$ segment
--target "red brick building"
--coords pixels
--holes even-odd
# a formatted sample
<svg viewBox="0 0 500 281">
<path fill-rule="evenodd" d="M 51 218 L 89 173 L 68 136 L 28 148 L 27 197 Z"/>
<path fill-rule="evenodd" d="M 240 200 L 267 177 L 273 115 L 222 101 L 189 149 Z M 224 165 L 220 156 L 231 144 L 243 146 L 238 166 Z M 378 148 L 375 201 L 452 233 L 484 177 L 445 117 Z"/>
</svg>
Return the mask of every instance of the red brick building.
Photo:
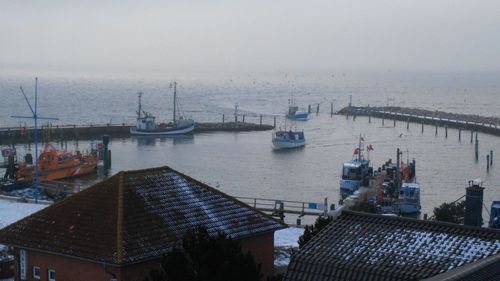
<svg viewBox="0 0 500 281">
<path fill-rule="evenodd" d="M 159 259 L 181 241 L 183 234 L 197 226 L 205 226 L 211 235 L 222 231 L 232 238 L 240 241 L 244 251 L 251 251 L 257 263 L 261 263 L 264 276 L 263 280 L 272 275 L 274 254 L 274 231 L 284 227 L 280 222 L 217 190 L 167 167 L 151 169 L 121 172 L 77 194 L 63 200 L 5 228 L 0 231 L 0 242 L 15 247 L 15 280 L 70 281 L 84 280 L 89 281 L 107 280 L 130 281 L 142 280 L 154 268 L 159 268 Z"/>
</svg>

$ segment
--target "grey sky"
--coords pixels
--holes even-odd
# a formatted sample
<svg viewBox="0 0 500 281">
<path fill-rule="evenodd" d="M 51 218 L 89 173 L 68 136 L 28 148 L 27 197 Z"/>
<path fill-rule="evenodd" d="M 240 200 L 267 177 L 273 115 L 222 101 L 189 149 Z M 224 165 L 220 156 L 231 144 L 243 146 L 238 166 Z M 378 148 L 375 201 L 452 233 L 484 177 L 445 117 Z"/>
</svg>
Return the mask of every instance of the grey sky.
<svg viewBox="0 0 500 281">
<path fill-rule="evenodd" d="M 197 1 L 193 0 L 165 1 L 44 1 L 0 0 L 0 68 L 25 66 L 79 69 L 187 71 L 264 71 L 278 72 L 299 70 L 310 71 L 326 71 L 342 69 L 371 69 L 461 71 L 500 71 L 500 1 L 383 0 L 308 1 L 280 0 Z"/>
</svg>

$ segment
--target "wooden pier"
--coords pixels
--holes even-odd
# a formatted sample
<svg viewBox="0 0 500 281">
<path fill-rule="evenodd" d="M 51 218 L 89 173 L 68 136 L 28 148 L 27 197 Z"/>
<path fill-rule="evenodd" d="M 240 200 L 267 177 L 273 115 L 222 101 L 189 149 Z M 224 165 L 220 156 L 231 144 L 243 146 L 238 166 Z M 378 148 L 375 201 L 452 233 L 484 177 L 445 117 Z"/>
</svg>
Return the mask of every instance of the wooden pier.
<svg viewBox="0 0 500 281">
<path fill-rule="evenodd" d="M 96 125 L 63 125 L 43 126 L 39 128 L 39 138 L 42 140 L 84 140 L 100 138 L 103 135 L 108 135 L 112 138 L 126 138 L 130 137 L 130 128 L 134 125 L 126 124 L 100 124 Z M 275 127 L 271 125 L 240 122 L 234 122 L 212 123 L 206 122 L 204 123 L 196 123 L 194 133 L 211 132 L 234 132 L 271 130 Z M 28 143 L 33 141 L 34 128 L 30 127 L 8 127 L 6 128 L 0 128 L 0 144 Z"/>
<path fill-rule="evenodd" d="M 359 107 L 352 106 L 343 108 L 337 114 L 352 116 L 353 120 L 358 116 L 367 116 L 370 123 L 372 117 L 382 119 L 382 125 L 385 120 L 392 121 L 395 127 L 397 121 L 404 121 L 407 125 L 407 129 L 410 122 L 414 123 L 430 125 L 442 127 L 449 128 L 455 128 L 461 130 L 465 130 L 477 132 L 481 132 L 497 136 L 500 136 L 500 118 L 480 116 L 476 115 L 458 114 L 439 111 L 434 111 L 410 108 L 398 107 Z"/>
</svg>

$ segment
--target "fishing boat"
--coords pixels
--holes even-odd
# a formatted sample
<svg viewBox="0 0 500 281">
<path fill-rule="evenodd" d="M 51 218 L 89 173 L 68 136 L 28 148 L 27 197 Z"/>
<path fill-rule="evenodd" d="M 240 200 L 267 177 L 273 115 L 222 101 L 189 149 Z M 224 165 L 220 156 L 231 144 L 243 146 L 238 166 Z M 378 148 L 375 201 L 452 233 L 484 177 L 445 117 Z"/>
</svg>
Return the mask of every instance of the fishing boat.
<svg viewBox="0 0 500 281">
<path fill-rule="evenodd" d="M 420 201 L 420 186 L 416 180 L 416 165 L 414 160 L 410 163 L 399 162 L 399 155 L 395 164 L 388 160 L 376 174 L 378 185 L 376 203 L 380 213 L 391 213 L 399 215 L 414 215 L 420 213 L 421 208 Z"/>
<path fill-rule="evenodd" d="M 369 165 L 370 161 L 364 158 L 363 151 L 363 142 L 364 140 L 360 135 L 358 147 L 354 151 L 352 160 L 348 162 L 343 163 L 342 170 L 342 176 L 340 182 L 340 195 L 342 199 L 345 199 L 359 189 L 361 185 L 368 186 L 369 184 L 369 179 L 373 174 L 373 169 Z M 367 149 L 368 151 L 373 150 L 372 146 L 368 144 Z"/>
<path fill-rule="evenodd" d="M 288 149 L 301 147 L 305 146 L 306 142 L 305 137 L 303 131 L 279 130 L 272 133 L 272 142 L 274 149 Z"/>
<path fill-rule="evenodd" d="M 94 152 L 86 154 L 82 154 L 80 151 L 72 152 L 63 151 L 55 149 L 52 145 L 48 143 L 45 146 L 38 159 L 38 177 L 39 181 L 55 180 L 78 176 L 94 172 L 96 169 L 99 159 L 98 155 Z M 16 180 L 20 182 L 25 182 L 34 181 L 36 172 L 32 159 L 30 162 L 30 153 L 24 158 L 28 161 L 19 164 L 16 174 Z"/>
<path fill-rule="evenodd" d="M 286 117 L 289 119 L 297 121 L 307 121 L 309 118 L 309 113 L 305 111 L 300 111 L 298 106 L 295 103 L 293 96 L 292 97 L 289 101 L 288 111 Z"/>
<path fill-rule="evenodd" d="M 182 116 L 177 116 L 178 112 L 177 108 L 178 106 L 176 88 L 177 83 L 175 82 L 173 83 L 174 91 L 173 114 L 173 121 L 167 124 L 157 124 L 155 120 L 157 118 L 150 113 L 142 111 L 141 102 L 141 97 L 144 93 L 138 93 L 138 100 L 137 123 L 135 129 L 133 126 L 130 130 L 131 135 L 141 136 L 162 135 L 167 135 L 184 134 L 189 133 L 193 131 L 195 126 L 195 122 L 191 119 L 187 119 Z"/>
<path fill-rule="evenodd" d="M 490 219 L 488 224 L 490 228 L 495 228 L 500 229 L 500 201 L 493 201 L 491 205 L 490 215 Z"/>
</svg>

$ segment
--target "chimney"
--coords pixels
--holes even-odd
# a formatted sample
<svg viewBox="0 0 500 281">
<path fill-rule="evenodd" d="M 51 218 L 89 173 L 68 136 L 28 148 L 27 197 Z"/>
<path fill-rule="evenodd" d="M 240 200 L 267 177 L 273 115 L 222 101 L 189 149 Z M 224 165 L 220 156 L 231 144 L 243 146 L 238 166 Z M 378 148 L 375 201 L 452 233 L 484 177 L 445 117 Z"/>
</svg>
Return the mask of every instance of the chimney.
<svg viewBox="0 0 500 281">
<path fill-rule="evenodd" d="M 471 226 L 477 226 L 481 227 L 483 223 L 482 215 L 483 201 L 483 192 L 484 188 L 482 187 L 482 183 L 480 179 L 469 180 L 469 185 L 466 189 L 466 200 L 465 219 L 464 224 Z"/>
</svg>

